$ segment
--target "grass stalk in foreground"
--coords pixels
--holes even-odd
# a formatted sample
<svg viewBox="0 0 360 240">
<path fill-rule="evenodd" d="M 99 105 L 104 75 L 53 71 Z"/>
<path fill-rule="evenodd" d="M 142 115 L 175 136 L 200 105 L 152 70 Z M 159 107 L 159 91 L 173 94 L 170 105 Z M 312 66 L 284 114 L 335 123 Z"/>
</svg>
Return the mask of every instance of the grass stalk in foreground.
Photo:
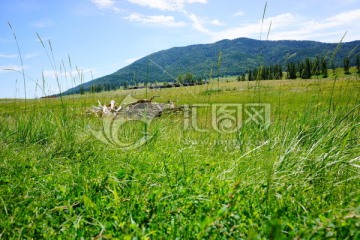
<svg viewBox="0 0 360 240">
<path fill-rule="evenodd" d="M 26 87 L 26 80 L 24 67 L 23 60 L 19 45 L 16 35 L 13 29 L 11 24 L 10 23 L 9 21 L 8 24 L 13 33 L 14 39 L 16 43 L 18 52 L 19 54 L 19 56 L 21 64 L 21 70 L 23 81 L 24 93 L 25 105 L 25 109 L 26 107 L 27 96 Z"/>
</svg>

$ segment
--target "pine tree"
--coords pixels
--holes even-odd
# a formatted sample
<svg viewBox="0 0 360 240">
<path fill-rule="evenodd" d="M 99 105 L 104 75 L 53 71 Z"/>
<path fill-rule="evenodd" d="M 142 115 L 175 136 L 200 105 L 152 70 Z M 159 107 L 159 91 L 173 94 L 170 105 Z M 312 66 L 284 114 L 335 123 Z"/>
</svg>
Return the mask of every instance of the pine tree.
<svg viewBox="0 0 360 240">
<path fill-rule="evenodd" d="M 310 79 L 312 75 L 312 63 L 310 59 L 308 58 L 305 59 L 304 69 L 302 77 L 304 79 Z"/>
<path fill-rule="evenodd" d="M 295 79 L 297 78 L 296 73 L 296 67 L 294 63 L 290 62 L 287 67 L 288 68 L 287 72 L 288 70 L 287 78 L 290 79 Z"/>
<path fill-rule="evenodd" d="M 302 77 L 304 72 L 305 66 L 304 68 L 304 63 L 303 62 L 299 62 L 298 65 L 298 67 L 299 77 L 303 78 Z"/>
<path fill-rule="evenodd" d="M 357 73 L 360 74 L 360 58 L 359 53 L 356 57 L 356 63 Z"/>
<path fill-rule="evenodd" d="M 344 73 L 348 75 L 349 73 L 350 75 L 350 61 L 349 57 L 345 57 L 343 63 Z"/>
<path fill-rule="evenodd" d="M 313 68 L 312 75 L 316 75 L 317 79 L 320 74 L 320 60 L 319 56 L 316 56 L 316 57 L 313 63 Z"/>
<path fill-rule="evenodd" d="M 281 80 L 283 76 L 282 68 L 281 66 L 277 64 L 275 67 L 274 72 L 275 70 L 275 79 L 279 79 Z M 296 73 L 295 74 L 296 76 Z"/>
<path fill-rule="evenodd" d="M 248 73 L 248 81 L 252 81 L 253 80 L 251 68 Z"/>
<path fill-rule="evenodd" d="M 327 63 L 326 58 L 323 58 L 321 66 L 321 73 L 322 71 L 323 78 L 327 78 L 328 76 Z"/>
<path fill-rule="evenodd" d="M 267 79 L 272 80 L 274 79 L 274 68 L 275 67 L 271 66 L 268 68 L 267 75 Z"/>
</svg>

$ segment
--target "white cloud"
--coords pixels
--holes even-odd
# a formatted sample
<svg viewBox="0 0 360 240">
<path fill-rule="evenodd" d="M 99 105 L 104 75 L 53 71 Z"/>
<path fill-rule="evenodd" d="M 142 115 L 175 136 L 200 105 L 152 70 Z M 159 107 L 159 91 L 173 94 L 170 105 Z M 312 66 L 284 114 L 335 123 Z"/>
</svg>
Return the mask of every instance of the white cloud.
<svg viewBox="0 0 360 240">
<path fill-rule="evenodd" d="M 192 14 L 188 14 L 189 19 L 192 21 L 192 27 L 196 30 L 202 33 L 207 34 L 211 34 L 210 30 L 205 27 L 205 20 L 202 19 L 194 14 L 190 13 Z"/>
<path fill-rule="evenodd" d="M 234 15 L 233 13 L 233 17 L 239 17 L 244 15 L 246 14 L 242 11 L 240 11 L 236 12 Z"/>
<path fill-rule="evenodd" d="M 152 1 L 146 0 L 128 0 L 130 3 L 138 5 L 145 7 L 148 7 L 161 10 L 164 11 L 182 11 L 184 8 L 186 4 L 200 3 L 205 4 L 209 0 L 150 0 Z"/>
<path fill-rule="evenodd" d="M 209 1 L 207 0 L 186 0 L 188 1 L 184 1 L 190 4 L 195 3 L 200 3 L 205 4 Z"/>
<path fill-rule="evenodd" d="M 114 0 L 91 0 L 91 2 L 93 2 L 97 7 L 102 8 L 109 8 L 113 7 L 114 3 L 115 3 Z"/>
<path fill-rule="evenodd" d="M 182 27 L 186 24 L 183 22 L 176 22 L 174 17 L 172 16 L 157 15 L 153 16 L 146 16 L 136 13 L 134 13 L 126 17 L 125 18 L 125 19 L 131 22 L 138 22 L 144 24 L 151 24 L 167 26 L 172 27 Z"/>
<path fill-rule="evenodd" d="M 9 64 L 7 65 L 0 66 L 0 73 L 10 72 L 13 71 L 17 72 L 22 71 L 22 66 L 18 65 Z M 26 67 L 28 66 L 24 66 L 24 69 L 28 68 Z"/>
<path fill-rule="evenodd" d="M 209 0 L 126 0 L 132 4 L 163 11 L 172 11 L 181 13 L 189 20 L 178 20 L 173 16 L 165 14 L 148 16 L 137 13 L 134 13 L 125 17 L 127 21 L 153 25 L 159 25 L 171 27 L 183 27 L 188 25 L 200 33 L 210 36 L 212 40 L 231 39 L 242 37 L 246 37 L 259 39 L 262 28 L 262 39 L 266 38 L 271 21 L 271 29 L 269 36 L 269 40 L 288 39 L 309 40 L 320 39 L 327 41 L 337 41 L 345 31 L 349 30 L 347 37 L 354 39 L 359 36 L 360 20 L 360 9 L 354 9 L 350 11 L 340 13 L 326 18 L 321 18 L 314 19 L 292 13 L 284 13 L 264 19 L 264 24 L 260 19 L 246 24 L 229 27 L 219 19 L 209 19 L 208 16 L 201 16 L 187 11 L 186 6 L 190 4 L 206 4 Z M 90 0 L 99 8 L 115 9 L 118 0 Z M 237 17 L 245 15 L 243 11 L 233 13 L 232 17 Z M 350 3 L 354 0 L 346 0 Z M 216 30 L 211 27 L 217 26 Z"/>
<path fill-rule="evenodd" d="M 349 37 L 353 40 L 359 38 L 358 30 L 360 27 L 360 9 L 356 9 L 349 11 L 340 13 L 331 17 L 316 20 L 310 19 L 291 13 L 286 13 L 264 19 L 262 37 L 263 35 L 263 40 L 268 33 L 269 26 L 271 21 L 271 29 L 269 35 L 269 40 L 280 40 L 284 39 L 293 40 L 312 40 L 316 39 L 321 41 L 332 42 L 337 42 L 348 29 L 347 37 Z M 226 28 L 220 31 L 210 31 L 204 28 L 200 20 L 193 17 L 193 21 L 196 29 L 200 32 L 207 34 L 213 37 L 213 40 L 230 39 L 241 37 L 247 37 L 256 39 L 260 39 L 261 28 L 262 22 L 260 21 L 238 26 L 239 27 Z"/>
<path fill-rule="evenodd" d="M 0 52 L 0 58 L 17 58 L 18 56 L 18 54 L 1 54 Z"/>
<path fill-rule="evenodd" d="M 262 21 L 257 21 L 259 22 L 247 24 L 242 26 L 232 28 L 228 28 L 224 30 L 217 32 L 211 32 L 211 34 L 215 40 L 228 39 L 232 39 L 240 37 L 246 37 L 258 39 L 260 37 Z M 267 35 L 268 26 L 270 25 L 270 22 L 272 22 L 272 31 L 281 28 L 286 27 L 295 23 L 297 19 L 293 14 L 289 13 L 285 13 L 277 16 L 268 18 L 264 20 L 262 36 Z M 270 31 L 270 36 L 272 34 Z"/>
<path fill-rule="evenodd" d="M 351 11 L 341 13 L 325 20 L 322 24 L 323 27 L 327 28 L 345 25 L 348 24 L 352 24 L 352 23 L 358 26 L 360 25 L 359 23 L 360 19 L 360 9 L 356 9 Z"/>
<path fill-rule="evenodd" d="M 225 25 L 225 24 L 221 22 L 217 19 L 215 19 L 210 22 L 210 23 L 215 26 L 221 26 Z"/>
<path fill-rule="evenodd" d="M 130 64 L 140 59 L 140 57 L 136 57 L 138 58 L 133 58 L 127 59 L 125 60 L 126 64 Z"/>
<path fill-rule="evenodd" d="M 115 5 L 115 0 L 91 0 L 91 2 L 95 4 L 99 9 L 110 9 L 116 12 L 120 12 L 121 10 L 117 7 Z"/>
<path fill-rule="evenodd" d="M 165 11 L 167 10 L 170 11 L 174 11 L 180 7 L 179 2 L 177 1 L 158 0 L 153 0 L 151 1 L 145 0 L 128 0 L 130 3 L 138 5 L 145 7 L 148 7 L 157 9 Z"/>
<path fill-rule="evenodd" d="M 274 39 L 295 39 L 299 40 L 312 39 L 322 39 L 325 41 L 330 41 L 335 42 L 339 40 L 346 31 L 349 31 L 350 35 L 357 33 L 360 26 L 360 9 L 357 9 L 346 12 L 343 12 L 332 17 L 320 20 L 305 20 L 293 26 L 289 25 L 283 30 L 279 29 L 279 31 L 274 34 Z"/>
<path fill-rule="evenodd" d="M 40 55 L 40 52 L 35 52 L 31 53 L 25 54 L 24 58 L 27 59 L 35 58 L 36 57 Z"/>
<path fill-rule="evenodd" d="M 207 21 L 192 13 L 190 13 L 185 10 L 185 6 L 188 4 L 192 4 L 197 3 L 204 4 L 208 3 L 208 0 L 154 0 L 150 1 L 146 0 L 128 0 L 128 2 L 144 7 L 147 7 L 164 11 L 173 11 L 182 12 L 187 18 L 191 20 L 191 26 L 196 30 L 202 33 L 209 34 L 211 33 L 205 26 L 207 23 L 217 26 L 225 25 L 216 19 L 211 21 Z M 185 22 L 176 22 L 172 16 L 162 16 L 164 15 L 156 16 L 151 16 L 147 17 L 139 14 L 132 14 L 125 19 L 135 22 L 148 23 L 155 23 L 164 25 L 169 26 L 181 27 L 186 25 Z"/>
<path fill-rule="evenodd" d="M 30 23 L 30 26 L 36 28 L 45 28 L 50 27 L 54 25 L 54 22 L 52 20 L 48 19 L 43 19 L 45 20 L 41 20 Z"/>
</svg>

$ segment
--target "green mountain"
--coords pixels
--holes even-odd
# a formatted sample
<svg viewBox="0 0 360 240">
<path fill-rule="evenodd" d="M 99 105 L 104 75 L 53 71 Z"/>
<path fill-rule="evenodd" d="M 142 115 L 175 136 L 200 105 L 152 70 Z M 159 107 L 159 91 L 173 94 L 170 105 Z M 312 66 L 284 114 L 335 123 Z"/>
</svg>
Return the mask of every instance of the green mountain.
<svg viewBox="0 0 360 240">
<path fill-rule="evenodd" d="M 346 56 L 350 56 L 351 61 L 354 62 L 356 54 L 359 54 L 360 48 L 360 40 L 356 41 L 339 44 L 333 43 L 324 43 L 312 41 L 294 41 L 290 40 L 268 41 L 262 41 L 245 38 L 239 38 L 232 40 L 223 40 L 210 44 L 204 44 L 192 45 L 184 47 L 176 47 L 151 54 L 113 73 L 82 84 L 66 91 L 64 94 L 69 94 L 78 93 L 82 90 L 89 91 L 95 87 L 105 89 L 110 89 L 126 85 L 134 85 L 135 83 L 150 82 L 174 82 L 179 75 L 188 72 L 192 73 L 197 79 L 205 79 L 211 77 L 245 74 L 249 69 L 262 65 L 269 65 L 278 64 L 283 66 L 286 71 L 286 62 L 295 62 L 302 61 L 306 58 L 327 57 L 329 63 L 333 62 L 336 67 L 342 66 L 343 60 Z M 217 69 L 220 50 L 222 52 L 221 69 Z"/>
</svg>

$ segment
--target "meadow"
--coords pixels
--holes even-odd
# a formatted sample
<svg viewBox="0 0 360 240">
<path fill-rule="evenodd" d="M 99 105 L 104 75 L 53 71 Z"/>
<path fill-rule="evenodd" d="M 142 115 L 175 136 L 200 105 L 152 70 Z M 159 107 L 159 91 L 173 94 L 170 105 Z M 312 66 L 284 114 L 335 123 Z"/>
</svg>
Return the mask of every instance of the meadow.
<svg viewBox="0 0 360 240">
<path fill-rule="evenodd" d="M 282 80 L 237 82 L 235 78 L 221 79 L 219 83 L 215 80 L 206 85 L 156 90 L 124 90 L 68 96 L 57 98 L 24 100 L 6 99 L 0 101 L 0 238 L 5 239 L 259 239 L 360 239 L 360 82 L 356 76 L 343 77 L 336 79 Z M 162 102 L 172 101 L 178 106 L 204 104 L 195 117 L 193 112 L 188 116 L 182 111 L 165 113 L 146 126 L 138 122 L 130 122 L 116 134 L 118 138 L 128 142 L 136 141 L 145 131 L 150 138 L 142 146 L 126 150 L 115 144 L 101 142 L 94 135 L 94 131 L 101 131 L 103 120 L 86 114 L 86 110 L 97 102 L 106 103 L 113 99 L 119 103 L 129 94 L 138 99 L 160 96 L 153 101 Z M 240 128 L 230 133 L 217 131 L 212 124 L 212 113 L 207 106 L 230 103 L 241 105 L 254 104 L 270 106 L 270 126 L 252 121 L 243 121 Z M 195 120 L 200 130 L 191 125 L 186 127 L 186 119 Z"/>
</svg>

